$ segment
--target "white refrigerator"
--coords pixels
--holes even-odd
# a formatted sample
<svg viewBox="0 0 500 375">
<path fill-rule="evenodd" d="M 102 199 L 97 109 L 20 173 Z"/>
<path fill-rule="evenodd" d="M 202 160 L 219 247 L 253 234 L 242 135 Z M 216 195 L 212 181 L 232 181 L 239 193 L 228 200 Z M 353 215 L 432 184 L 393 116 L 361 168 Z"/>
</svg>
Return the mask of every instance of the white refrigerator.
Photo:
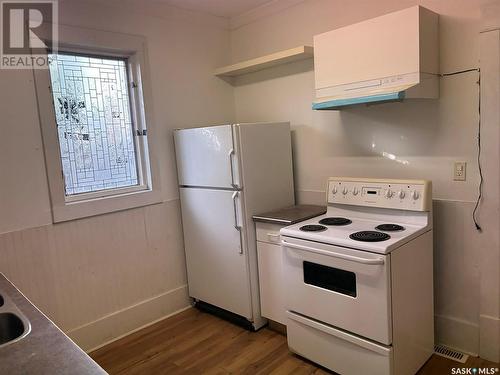
<svg viewBox="0 0 500 375">
<path fill-rule="evenodd" d="M 260 308 L 255 231 L 252 215 L 294 204 L 293 172 L 290 127 L 289 123 L 248 123 L 175 130 L 174 134 L 186 258 L 189 294 L 197 302 L 202 302 L 244 318 L 256 330 L 267 322 L 260 315 Z"/>
</svg>

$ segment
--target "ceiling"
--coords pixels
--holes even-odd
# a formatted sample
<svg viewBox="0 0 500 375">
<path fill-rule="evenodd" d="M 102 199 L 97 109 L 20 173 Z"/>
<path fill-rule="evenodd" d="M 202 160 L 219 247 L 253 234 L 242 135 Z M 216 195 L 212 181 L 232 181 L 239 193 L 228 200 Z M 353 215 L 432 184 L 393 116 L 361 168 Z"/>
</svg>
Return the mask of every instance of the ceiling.
<svg viewBox="0 0 500 375">
<path fill-rule="evenodd" d="M 231 18 L 239 15 L 255 8 L 259 6 L 274 1 L 272 0 L 155 0 L 157 1 L 169 4 L 177 7 L 211 14 L 217 16 Z"/>
</svg>

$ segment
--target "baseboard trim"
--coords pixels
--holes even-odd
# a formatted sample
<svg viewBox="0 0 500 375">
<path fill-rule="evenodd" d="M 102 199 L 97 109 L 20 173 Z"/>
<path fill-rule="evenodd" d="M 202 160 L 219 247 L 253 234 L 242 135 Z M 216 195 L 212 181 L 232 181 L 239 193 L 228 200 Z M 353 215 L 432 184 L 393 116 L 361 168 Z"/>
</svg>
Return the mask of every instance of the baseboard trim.
<svg viewBox="0 0 500 375">
<path fill-rule="evenodd" d="M 484 315 L 480 315 L 480 344 L 479 351 L 480 357 L 488 360 L 494 362 L 500 362 L 500 318 Z"/>
<path fill-rule="evenodd" d="M 436 344 L 440 344 L 459 351 L 463 352 L 472 356 L 478 356 L 479 350 L 479 324 L 448 316 L 440 315 L 435 315 L 435 329 L 436 335 L 435 340 Z"/>
<path fill-rule="evenodd" d="M 157 322 L 191 307 L 187 284 L 177 288 L 153 297 L 90 322 L 78 327 L 69 330 L 65 333 L 85 351 L 89 352 L 108 344 L 136 331 Z"/>
<path fill-rule="evenodd" d="M 103 343 L 95 347 L 86 350 L 85 352 L 88 354 L 105 346 L 121 339 L 129 335 L 146 328 L 157 323 L 169 318 L 180 313 L 189 309 L 193 308 L 194 307 L 190 305 L 173 312 L 172 313 L 141 326 L 134 329 L 117 337 Z"/>
</svg>

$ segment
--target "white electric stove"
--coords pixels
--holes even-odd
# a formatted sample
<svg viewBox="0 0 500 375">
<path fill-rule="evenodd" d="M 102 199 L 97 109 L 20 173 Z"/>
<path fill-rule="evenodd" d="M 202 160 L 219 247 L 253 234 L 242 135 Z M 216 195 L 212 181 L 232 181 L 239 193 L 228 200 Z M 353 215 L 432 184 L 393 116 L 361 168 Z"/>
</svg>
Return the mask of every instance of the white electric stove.
<svg viewBox="0 0 500 375">
<path fill-rule="evenodd" d="M 382 180 L 347 178 L 331 178 L 328 182 L 328 209 L 326 214 L 282 229 L 281 234 L 284 253 L 283 271 L 285 275 L 288 343 L 291 350 L 325 367 L 342 374 L 414 374 L 432 354 L 434 346 L 433 321 L 433 279 L 432 206 L 431 183 L 427 181 L 407 180 Z"/>
</svg>

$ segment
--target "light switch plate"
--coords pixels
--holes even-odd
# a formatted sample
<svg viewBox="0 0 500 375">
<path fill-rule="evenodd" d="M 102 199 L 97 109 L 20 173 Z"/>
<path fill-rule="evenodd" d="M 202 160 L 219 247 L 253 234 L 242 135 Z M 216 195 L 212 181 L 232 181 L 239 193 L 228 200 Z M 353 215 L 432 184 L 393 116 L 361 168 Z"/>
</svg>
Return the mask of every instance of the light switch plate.
<svg viewBox="0 0 500 375">
<path fill-rule="evenodd" d="M 454 180 L 457 181 L 465 181 L 466 179 L 466 169 L 467 163 L 465 162 L 455 162 L 454 165 Z"/>
</svg>

